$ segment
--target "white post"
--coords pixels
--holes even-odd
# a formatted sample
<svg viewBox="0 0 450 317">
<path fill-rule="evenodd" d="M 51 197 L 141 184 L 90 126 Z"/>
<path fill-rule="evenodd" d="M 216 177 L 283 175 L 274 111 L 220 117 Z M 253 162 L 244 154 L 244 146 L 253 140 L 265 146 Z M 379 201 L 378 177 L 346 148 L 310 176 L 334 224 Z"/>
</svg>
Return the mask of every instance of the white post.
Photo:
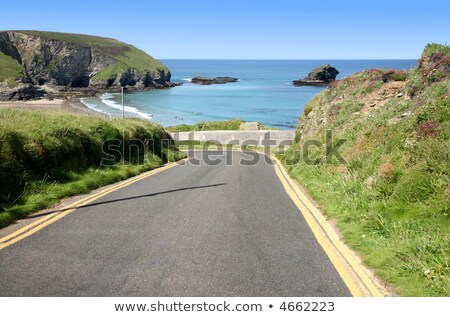
<svg viewBox="0 0 450 317">
<path fill-rule="evenodd" d="M 125 88 L 121 87 L 122 99 L 122 103 L 121 101 L 122 105 L 122 115 L 123 119 L 125 117 L 124 110 L 124 89 Z"/>
</svg>

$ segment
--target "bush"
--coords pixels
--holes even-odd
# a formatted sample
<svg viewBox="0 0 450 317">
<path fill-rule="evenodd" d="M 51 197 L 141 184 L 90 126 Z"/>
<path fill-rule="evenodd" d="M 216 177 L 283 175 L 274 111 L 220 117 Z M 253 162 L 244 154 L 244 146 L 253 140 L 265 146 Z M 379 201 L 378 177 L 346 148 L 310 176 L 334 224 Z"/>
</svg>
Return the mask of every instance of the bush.
<svg viewBox="0 0 450 317">
<path fill-rule="evenodd" d="M 399 70 L 391 70 L 383 72 L 382 76 L 382 80 L 383 82 L 396 81 L 406 81 L 406 80 L 408 77 L 407 73 L 403 71 Z"/>
</svg>

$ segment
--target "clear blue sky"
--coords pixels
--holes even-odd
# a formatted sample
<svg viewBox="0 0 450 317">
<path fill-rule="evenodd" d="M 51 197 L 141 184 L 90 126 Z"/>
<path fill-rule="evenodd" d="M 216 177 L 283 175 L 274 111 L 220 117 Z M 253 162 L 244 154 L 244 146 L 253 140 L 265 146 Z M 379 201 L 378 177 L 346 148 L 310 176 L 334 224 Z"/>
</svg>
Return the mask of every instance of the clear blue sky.
<svg viewBox="0 0 450 317">
<path fill-rule="evenodd" d="M 418 58 L 425 44 L 431 42 L 450 44 L 450 1 L 411 1 L 379 0 L 375 1 L 289 0 L 216 0 L 102 1 L 26 1 L 2 1 L 0 16 L 0 30 L 27 29 L 81 33 L 112 37 L 137 46 L 156 58 L 212 58 L 237 59 L 373 59 Z"/>
</svg>

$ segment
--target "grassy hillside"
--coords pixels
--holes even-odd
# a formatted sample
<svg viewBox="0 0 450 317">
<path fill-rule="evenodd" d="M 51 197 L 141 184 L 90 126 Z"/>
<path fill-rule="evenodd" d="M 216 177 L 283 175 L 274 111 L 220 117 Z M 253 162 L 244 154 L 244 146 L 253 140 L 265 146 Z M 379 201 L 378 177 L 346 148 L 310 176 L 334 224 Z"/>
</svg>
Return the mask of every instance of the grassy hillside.
<svg viewBox="0 0 450 317">
<path fill-rule="evenodd" d="M 53 32 L 20 30 L 14 32 L 19 32 L 25 34 L 43 37 L 51 40 L 55 40 L 72 43 L 85 47 L 90 47 L 98 50 L 117 61 L 118 62 L 107 68 L 100 71 L 94 78 L 95 80 L 108 79 L 111 75 L 119 73 L 131 68 L 135 69 L 141 74 L 148 72 L 150 72 L 157 75 L 159 70 L 163 70 L 166 74 L 169 70 L 161 63 L 144 52 L 131 45 L 119 41 L 114 39 L 88 35 L 76 34 Z"/>
<path fill-rule="evenodd" d="M 19 64 L 19 62 L 11 57 L 6 55 L 1 52 L 0 53 L 0 82 L 12 80 L 11 84 L 15 83 L 15 82 L 21 78 L 24 71 L 24 70 L 23 66 Z"/>
<path fill-rule="evenodd" d="M 290 172 L 307 190 L 330 218 L 335 219 L 345 238 L 353 248 L 361 253 L 366 263 L 401 295 L 410 296 L 450 296 L 450 110 L 450 46 L 431 44 L 426 47 L 420 60 L 418 69 L 407 71 L 367 70 L 332 84 L 328 89 L 317 96 L 308 104 L 298 126 L 295 145 L 282 157 L 288 166 Z M 340 153 L 346 162 L 325 156 L 325 147 L 312 147 L 306 154 L 304 150 L 305 142 L 315 139 L 325 143 L 326 130 L 332 131 L 335 143 L 344 138 L 345 142 L 340 148 Z"/>
<path fill-rule="evenodd" d="M 136 118 L 110 120 L 101 118 L 63 113 L 54 113 L 0 109 L 0 228 L 17 219 L 53 204 L 63 197 L 86 192 L 97 187 L 120 180 L 159 166 L 166 162 L 180 159 L 185 155 L 161 141 L 170 137 L 162 127 Z M 154 140 L 152 144 L 145 140 Z"/>
</svg>

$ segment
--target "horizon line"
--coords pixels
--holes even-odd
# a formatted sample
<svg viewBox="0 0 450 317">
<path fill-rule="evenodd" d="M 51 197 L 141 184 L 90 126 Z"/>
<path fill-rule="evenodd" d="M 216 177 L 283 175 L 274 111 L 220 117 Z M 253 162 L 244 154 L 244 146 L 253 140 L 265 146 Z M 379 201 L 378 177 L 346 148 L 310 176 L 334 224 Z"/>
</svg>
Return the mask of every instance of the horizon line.
<svg viewBox="0 0 450 317">
<path fill-rule="evenodd" d="M 413 58 L 317 58 L 319 59 L 307 58 L 302 59 L 300 58 L 163 58 L 159 57 L 155 59 L 162 60 L 241 60 L 239 61 L 246 60 L 250 60 L 271 61 L 269 60 L 277 61 L 281 60 L 290 61 L 325 61 L 329 60 L 338 61 L 349 61 L 377 60 L 381 61 L 386 60 L 419 60 L 421 57 Z"/>
</svg>

